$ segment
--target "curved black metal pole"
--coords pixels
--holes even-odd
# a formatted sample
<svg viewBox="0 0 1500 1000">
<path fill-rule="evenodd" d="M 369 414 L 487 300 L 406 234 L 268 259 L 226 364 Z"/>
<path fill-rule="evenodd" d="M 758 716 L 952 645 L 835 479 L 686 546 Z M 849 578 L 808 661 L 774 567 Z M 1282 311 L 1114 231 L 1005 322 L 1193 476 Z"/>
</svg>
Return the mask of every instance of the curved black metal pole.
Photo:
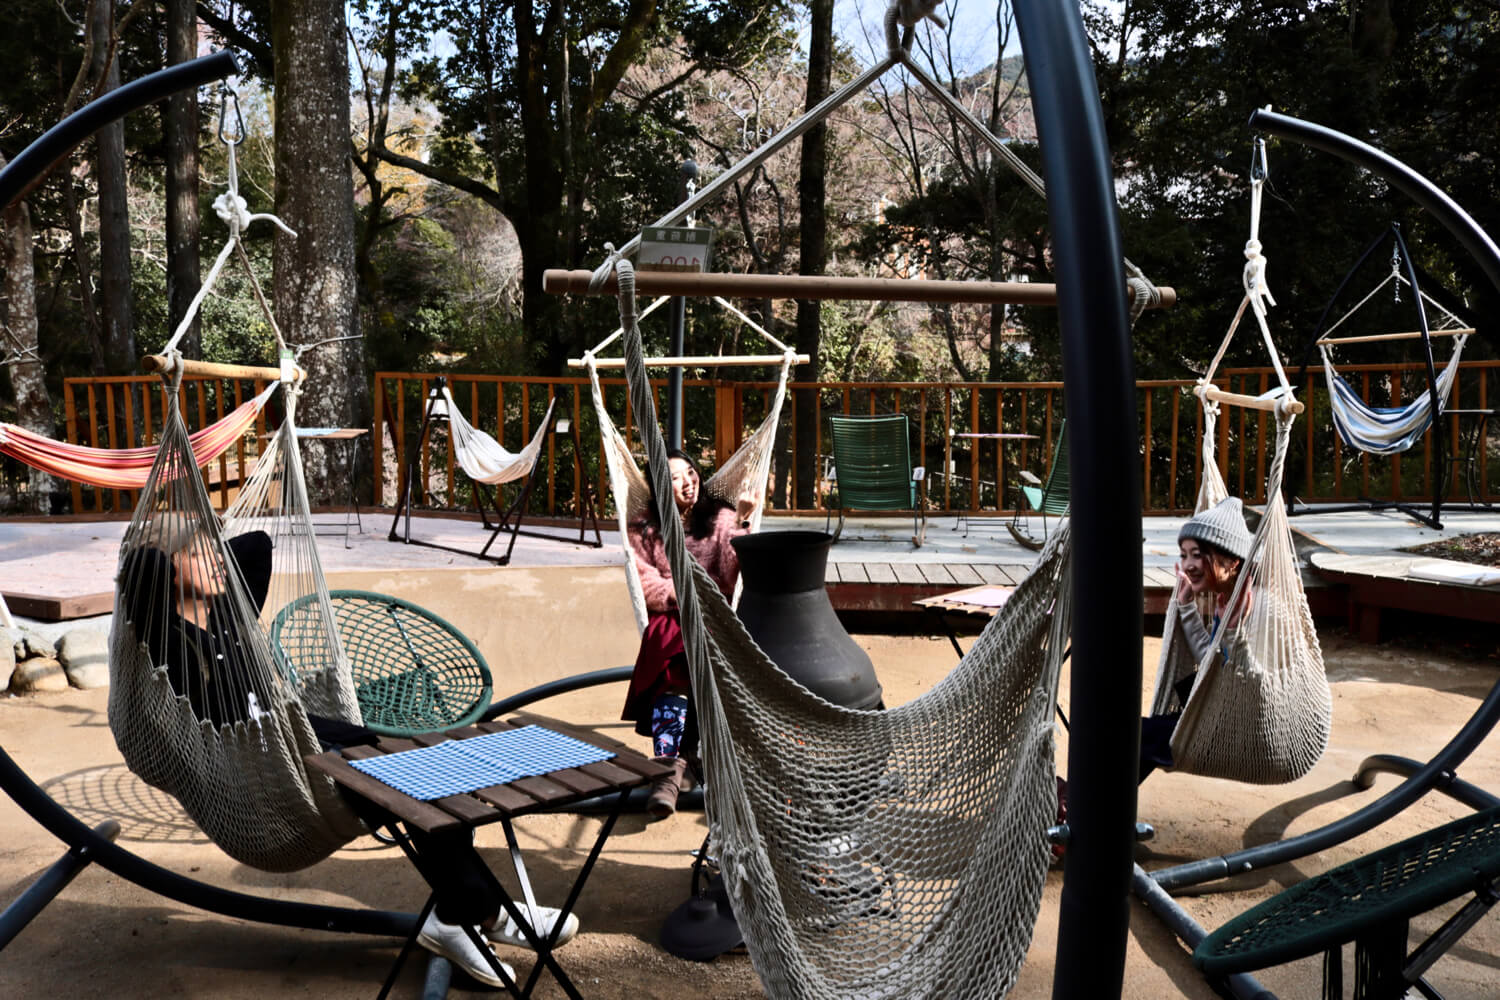
<svg viewBox="0 0 1500 1000">
<path fill-rule="evenodd" d="M 1015 7 L 1042 153 L 1056 274 L 1073 479 L 1072 537 L 1073 651 L 1068 801 L 1070 826 L 1053 983 L 1053 998 L 1117 998 L 1122 990 L 1133 858 L 1139 742 L 1140 657 L 1119 652 L 1141 649 L 1143 618 L 1141 520 L 1136 409 L 1128 323 L 1122 297 L 1101 291 L 1119 287 L 1123 254 L 1114 184 L 1096 81 L 1078 5 L 1045 0 L 1017 0 Z"/>
<path fill-rule="evenodd" d="M 1429 791 L 1451 780 L 1458 766 L 1483 742 L 1500 720 L 1500 682 L 1497 682 L 1471 718 L 1441 751 L 1392 790 L 1348 816 L 1302 835 L 1217 857 L 1204 859 L 1152 872 L 1150 877 L 1163 889 L 1171 890 L 1261 869 L 1307 856 L 1350 839 L 1376 826 L 1399 813 Z M 1369 783 L 1362 770 L 1360 779 L 1367 788 Z"/>
<path fill-rule="evenodd" d="M 416 915 L 407 913 L 325 906 L 280 900 L 231 891 L 174 873 L 146 860 L 95 832 L 54 800 L 24 772 L 0 746 L 0 787 L 25 811 L 76 852 L 125 879 L 158 894 L 191 906 L 232 917 L 291 927 L 402 937 L 410 934 Z"/>
<path fill-rule="evenodd" d="M 1494 286 L 1500 291 L 1500 248 L 1461 206 L 1430 181 L 1404 163 L 1366 143 L 1332 129 L 1289 116 L 1257 108 L 1248 120 L 1251 128 L 1294 140 L 1340 157 L 1377 175 L 1405 194 L 1436 218 L 1474 258 Z"/>
<path fill-rule="evenodd" d="M 35 140 L 0 172 L 0 208 L 7 207 L 48 171 L 57 160 L 96 131 L 129 113 L 185 88 L 199 86 L 238 72 L 240 68 L 231 52 L 224 50 L 161 70 L 137 79 L 82 107 Z"/>
</svg>

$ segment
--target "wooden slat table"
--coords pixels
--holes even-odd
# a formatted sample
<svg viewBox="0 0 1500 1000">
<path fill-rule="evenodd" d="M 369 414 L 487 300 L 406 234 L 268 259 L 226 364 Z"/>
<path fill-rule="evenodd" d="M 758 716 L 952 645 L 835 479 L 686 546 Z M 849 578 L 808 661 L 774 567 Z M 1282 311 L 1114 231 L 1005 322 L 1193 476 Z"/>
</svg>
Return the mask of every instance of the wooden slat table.
<svg viewBox="0 0 1500 1000">
<path fill-rule="evenodd" d="M 597 797 L 614 795 L 614 802 L 553 926 L 560 928 L 570 914 L 619 815 L 629 791 L 672 772 L 617 741 L 585 733 L 554 720 L 529 717 L 507 721 L 496 721 L 408 739 L 382 738 L 375 746 L 355 746 L 306 756 L 307 764 L 349 791 L 363 797 L 395 817 L 397 841 L 412 860 L 415 852 L 399 827 L 414 828 L 429 833 L 474 828 L 496 822 L 501 823 L 526 907 L 520 906 L 489 871 L 490 886 L 537 953 L 537 961 L 524 986 L 510 980 L 494 965 L 514 997 L 529 997 L 546 967 L 569 997 L 582 998 L 554 957 L 551 941 L 537 934 L 527 918 L 535 902 L 512 822 L 518 816 L 553 809 Z M 610 760 L 552 772 L 430 801 L 419 801 L 350 766 L 351 761 L 517 728 L 533 723 L 616 753 Z M 414 944 L 420 927 L 435 903 L 435 895 L 429 898 L 379 996 L 384 999 Z M 491 951 L 475 936 L 475 943 L 486 956 Z"/>
<path fill-rule="evenodd" d="M 964 599 L 970 596 L 978 596 L 981 592 L 1010 591 L 1013 587 L 1000 584 L 982 584 L 912 602 L 937 618 L 959 656 L 963 657 L 963 651 L 958 642 L 956 633 L 948 619 L 949 615 L 986 619 L 992 619 L 1000 606 L 988 603 L 974 603 Z"/>
</svg>

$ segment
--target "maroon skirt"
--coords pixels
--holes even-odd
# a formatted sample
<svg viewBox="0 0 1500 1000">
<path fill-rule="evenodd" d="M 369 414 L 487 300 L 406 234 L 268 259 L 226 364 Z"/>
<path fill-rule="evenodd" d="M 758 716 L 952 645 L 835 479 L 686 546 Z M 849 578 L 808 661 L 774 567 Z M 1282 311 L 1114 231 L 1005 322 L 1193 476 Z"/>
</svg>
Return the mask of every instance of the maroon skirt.
<svg viewBox="0 0 1500 1000">
<path fill-rule="evenodd" d="M 673 611 L 651 614 L 643 635 L 621 718 L 625 721 L 634 721 L 639 734 L 649 736 L 652 705 L 664 690 L 690 691 L 690 683 L 678 615 Z"/>
</svg>

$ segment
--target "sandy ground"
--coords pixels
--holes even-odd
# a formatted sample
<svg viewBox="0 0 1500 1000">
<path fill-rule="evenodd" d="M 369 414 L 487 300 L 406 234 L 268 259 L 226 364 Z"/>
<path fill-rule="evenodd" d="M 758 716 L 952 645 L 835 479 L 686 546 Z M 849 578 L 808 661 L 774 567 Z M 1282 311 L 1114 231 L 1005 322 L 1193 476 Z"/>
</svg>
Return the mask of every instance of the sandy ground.
<svg viewBox="0 0 1500 1000">
<path fill-rule="evenodd" d="M 64 993 L 121 998 L 295 996 L 333 998 L 374 996 L 397 950 L 392 940 L 261 925 L 192 910 L 95 867 L 86 870 L 0 956 L 0 997 L 39 997 Z M 1155 775 L 1141 791 L 1140 813 L 1159 833 L 1139 854 L 1148 869 L 1312 829 L 1361 805 L 1397 780 L 1382 776 L 1373 792 L 1358 792 L 1348 779 L 1368 753 L 1393 752 L 1424 758 L 1439 748 L 1470 715 L 1498 676 L 1492 649 L 1431 651 L 1414 642 L 1362 647 L 1338 632 L 1324 632 L 1324 648 L 1335 699 L 1334 745 L 1312 773 L 1290 786 L 1263 788 L 1176 774 Z M 239 891 L 343 905 L 415 910 L 424 896 L 422 884 L 396 850 L 361 840 L 310 870 L 289 875 L 266 875 L 228 860 L 185 820 L 173 801 L 136 781 L 121 765 L 105 720 L 105 691 L 0 700 L 0 742 L 26 771 L 87 822 L 113 817 L 124 825 L 120 843 L 169 869 Z M 689 853 L 705 836 L 703 815 L 686 813 L 649 826 L 640 815 L 623 818 L 578 906 L 584 932 L 558 955 L 585 995 L 599 998 L 754 997 L 763 995 L 747 957 L 730 955 L 702 965 L 670 957 L 656 943 L 661 920 L 689 894 Z M 1322 854 L 1199 890 L 1183 901 L 1199 922 L 1212 927 L 1292 883 L 1466 811 L 1448 799 L 1432 794 L 1386 826 Z M 1185 951 L 1142 906 L 1133 902 L 1124 997 L 1213 997 L 1194 972 Z M 598 828 L 595 817 L 542 816 L 517 824 L 541 900 L 556 902 Z M 946 639 L 863 636 L 892 704 L 917 696 L 950 669 L 954 658 Z M 0 796 L 0 906 L 7 905 L 63 852 L 60 844 L 10 801 Z M 1493 917 L 1477 926 L 1431 974 L 1450 1000 L 1478 1000 L 1500 994 L 1500 931 Z M 1030 953 L 1013 997 L 1050 997 L 1062 870 L 1050 873 Z M 635 739 L 615 719 L 620 691 L 600 688 L 548 702 L 537 709 L 627 739 Z M 1319 996 L 1318 962 L 1308 960 L 1260 974 L 1261 981 L 1285 998 Z M 1491 738 L 1460 772 L 1486 788 L 1500 789 L 1500 743 Z M 409 963 L 393 995 L 420 996 L 424 962 Z M 503 861 L 503 834 L 491 826 L 480 831 L 480 845 L 499 868 Z M 1413 943 L 1431 931 L 1438 918 L 1425 916 L 1413 926 Z M 502 948 L 511 964 L 528 971 L 529 954 Z M 1146 685 L 1154 673 L 1156 642 L 1148 639 Z M 538 997 L 562 994 L 546 979 Z"/>
</svg>

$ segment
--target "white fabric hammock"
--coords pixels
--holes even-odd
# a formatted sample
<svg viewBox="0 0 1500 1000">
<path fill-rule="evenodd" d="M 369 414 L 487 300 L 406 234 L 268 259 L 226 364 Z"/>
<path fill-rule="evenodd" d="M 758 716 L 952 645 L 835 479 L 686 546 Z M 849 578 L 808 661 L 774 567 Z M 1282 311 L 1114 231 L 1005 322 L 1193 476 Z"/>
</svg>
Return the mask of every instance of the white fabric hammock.
<svg viewBox="0 0 1500 1000">
<path fill-rule="evenodd" d="M 1044 831 L 1055 819 L 1053 711 L 1061 659 L 1071 629 L 1067 528 L 1054 533 L 1033 570 L 953 672 L 923 696 L 889 711 L 858 711 L 833 705 L 808 692 L 771 662 L 747 634 L 720 591 L 686 552 L 680 522 L 667 511 L 662 519 L 702 734 L 709 820 L 737 920 L 768 996 L 802 998 L 997 998 L 1010 990 L 1029 943 L 1051 854 Z M 634 315 L 633 270 L 624 260 L 617 264 L 630 389 L 661 506 L 671 504 L 664 443 L 656 423 Z"/>
<path fill-rule="evenodd" d="M 272 514 L 253 513 L 254 500 L 246 497 L 222 530 L 196 469 L 173 387 L 164 392 L 166 420 L 159 455 L 122 542 L 111 642 L 109 722 L 126 765 L 146 782 L 173 795 L 209 838 L 237 860 L 262 870 L 287 871 L 313 865 L 363 830 L 329 779 L 306 771 L 303 756 L 320 751 L 305 708 L 358 724 L 360 717 L 313 546 L 313 532 L 295 439 L 294 394 L 287 395 L 287 416 L 268 454 L 259 462 L 244 492 L 277 505 Z M 316 592 L 323 608 L 322 627 L 305 628 L 282 642 L 287 655 L 274 657 L 239 568 L 225 543 L 229 535 L 269 527 L 274 557 L 267 618 L 287 600 Z M 172 627 L 170 610 L 189 600 L 189 586 L 165 557 L 185 531 L 190 539 L 182 549 L 224 584 L 202 632 Z M 169 676 L 171 662 L 190 664 L 176 688 Z M 155 635 L 166 662 L 154 663 L 147 637 Z"/>
<path fill-rule="evenodd" d="M 593 350 L 582 358 L 590 380 L 591 396 L 596 414 L 625 557 L 627 584 L 639 630 L 645 630 L 648 616 L 633 547 L 629 539 L 629 527 L 644 515 L 651 496 L 646 480 L 625 439 L 608 412 L 598 372 L 598 358 Z M 765 418 L 732 455 L 725 459 L 703 485 L 706 493 L 733 505 L 747 491 L 763 498 L 770 471 L 776 435 L 791 368 L 797 359 L 795 352 L 786 348 L 779 371 L 777 385 Z M 750 531 L 759 531 L 764 505 L 759 502 L 751 516 Z"/>
<path fill-rule="evenodd" d="M 440 389 L 452 438 L 455 456 L 466 475 L 478 482 L 493 486 L 508 483 L 529 475 L 536 466 L 547 430 L 551 425 L 552 414 L 557 402 L 556 396 L 550 400 L 546 413 L 530 440 L 519 452 L 513 453 L 505 449 L 495 438 L 471 425 L 462 415 L 448 387 L 444 385 Z M 428 412 L 431 417 L 437 417 L 436 407 L 432 406 Z"/>
</svg>

